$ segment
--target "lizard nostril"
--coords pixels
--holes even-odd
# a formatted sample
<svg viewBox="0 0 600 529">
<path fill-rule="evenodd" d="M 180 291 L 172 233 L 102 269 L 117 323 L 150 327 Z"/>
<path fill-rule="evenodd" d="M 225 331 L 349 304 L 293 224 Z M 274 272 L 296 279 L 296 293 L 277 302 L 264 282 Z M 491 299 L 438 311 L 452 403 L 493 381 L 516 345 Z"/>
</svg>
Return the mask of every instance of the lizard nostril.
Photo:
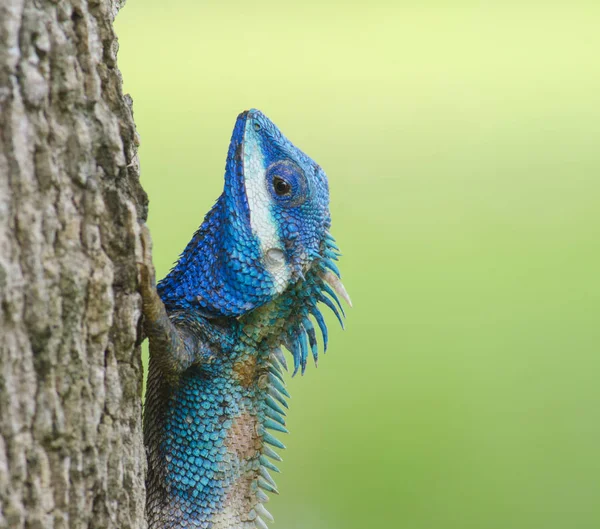
<svg viewBox="0 0 600 529">
<path fill-rule="evenodd" d="M 259 131 L 261 128 L 260 124 L 256 123 L 254 123 L 254 129 L 255 131 Z"/>
</svg>

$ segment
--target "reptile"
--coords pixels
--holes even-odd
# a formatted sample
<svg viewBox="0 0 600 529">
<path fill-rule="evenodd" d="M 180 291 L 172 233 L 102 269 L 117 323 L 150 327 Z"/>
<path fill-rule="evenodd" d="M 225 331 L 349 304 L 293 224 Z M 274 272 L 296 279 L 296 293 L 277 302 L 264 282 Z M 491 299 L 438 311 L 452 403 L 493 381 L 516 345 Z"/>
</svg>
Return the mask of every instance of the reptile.
<svg viewBox="0 0 600 529">
<path fill-rule="evenodd" d="M 330 308 L 343 326 L 343 311 L 339 296 L 351 305 L 336 264 L 340 253 L 330 232 L 329 191 L 326 174 L 319 165 L 292 144 L 264 114 L 254 108 L 237 116 L 226 160 L 224 190 L 167 276 L 156 285 L 151 253 L 151 241 L 147 226 L 142 229 L 143 257 L 140 268 L 144 336 L 149 338 L 150 359 L 144 413 L 144 439 L 148 461 L 146 510 L 149 529 L 186 528 L 221 529 L 264 529 L 273 518 L 264 505 L 277 489 L 271 473 L 279 471 L 275 463 L 282 460 L 275 450 L 286 448 L 276 436 L 287 431 L 285 425 L 288 394 L 283 375 L 287 362 L 282 347 L 290 351 L 294 374 L 305 371 L 309 355 L 318 363 L 317 327 L 322 335 L 323 353 L 327 347 L 327 328 L 319 304 Z"/>
</svg>

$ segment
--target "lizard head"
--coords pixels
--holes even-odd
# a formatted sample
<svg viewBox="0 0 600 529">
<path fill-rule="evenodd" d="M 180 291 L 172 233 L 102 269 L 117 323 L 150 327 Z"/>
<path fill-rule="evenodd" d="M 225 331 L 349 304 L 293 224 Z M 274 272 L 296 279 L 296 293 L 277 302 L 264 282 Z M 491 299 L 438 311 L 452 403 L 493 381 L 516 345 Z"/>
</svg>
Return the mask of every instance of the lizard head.
<svg viewBox="0 0 600 529">
<path fill-rule="evenodd" d="M 319 165 L 291 143 L 265 115 L 254 109 L 239 114 L 232 134 L 226 163 L 224 191 L 171 272 L 159 285 L 159 293 L 168 309 L 196 310 L 207 317 L 238 317 L 274 299 L 291 286 L 303 281 L 308 273 L 319 262 L 321 274 L 335 281 L 327 269 L 338 271 L 330 258 L 335 245 L 330 235 L 329 191 L 326 175 Z"/>
<path fill-rule="evenodd" d="M 245 122 L 242 145 L 242 157 L 244 181 L 243 188 L 248 207 L 248 221 L 261 257 L 261 262 L 264 273 L 272 281 L 274 294 L 280 294 L 291 284 L 301 279 L 318 256 L 330 225 L 329 202 L 329 190 L 326 176 L 321 167 L 283 136 L 277 127 L 263 114 L 255 109 L 241 115 Z"/>
<path fill-rule="evenodd" d="M 270 120 L 259 111 L 252 110 L 239 116 L 240 129 L 237 158 L 242 167 L 243 186 L 237 181 L 230 188 L 234 190 L 244 189 L 240 202 L 247 207 L 248 220 L 260 260 L 263 274 L 272 284 L 272 302 L 264 305 L 243 318 L 250 329 L 257 329 L 255 339 L 264 333 L 271 335 L 274 356 L 279 342 L 292 352 L 294 363 L 294 375 L 300 368 L 305 371 L 309 347 L 316 364 L 318 353 L 314 327 L 309 317 L 313 317 L 322 331 L 324 348 L 327 348 L 327 328 L 317 305 L 322 302 L 333 311 L 343 326 L 342 316 L 344 312 L 338 296 L 351 305 L 351 301 L 340 279 L 340 274 L 335 262 L 338 258 L 338 247 L 330 233 L 329 191 L 327 178 L 321 167 L 288 140 Z"/>
</svg>

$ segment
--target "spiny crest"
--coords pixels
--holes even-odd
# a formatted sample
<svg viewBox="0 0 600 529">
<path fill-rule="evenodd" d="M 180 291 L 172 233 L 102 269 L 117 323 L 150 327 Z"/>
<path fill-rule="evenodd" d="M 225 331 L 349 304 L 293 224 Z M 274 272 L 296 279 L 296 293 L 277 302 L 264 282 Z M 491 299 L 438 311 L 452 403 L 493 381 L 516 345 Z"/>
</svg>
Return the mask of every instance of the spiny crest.
<svg viewBox="0 0 600 529">
<path fill-rule="evenodd" d="M 263 420 L 258 432 L 262 439 L 262 444 L 257 475 L 252 487 L 257 502 L 246 516 L 255 529 L 263 529 L 267 527 L 265 520 L 273 522 L 274 518 L 264 505 L 269 501 L 268 493 L 279 494 L 276 483 L 269 472 L 279 472 L 279 468 L 271 461 L 279 462 L 283 460 L 272 447 L 285 450 L 285 445 L 267 430 L 275 432 L 288 433 L 285 424 L 285 412 L 282 406 L 288 408 L 286 398 L 289 398 L 289 394 L 285 388 L 284 378 L 279 363 L 283 357 L 280 350 L 272 352 L 267 360 L 267 394 L 263 401 Z"/>
<path fill-rule="evenodd" d="M 304 374 L 309 354 L 309 348 L 316 366 L 319 353 L 314 323 L 310 319 L 311 315 L 321 332 L 323 341 L 323 352 L 326 352 L 328 344 L 328 329 L 317 303 L 323 303 L 333 312 L 343 329 L 345 313 L 339 298 L 343 298 L 352 307 L 351 300 L 342 283 L 339 270 L 335 263 L 341 255 L 333 237 L 327 233 L 322 244 L 320 253 L 313 256 L 315 262 L 306 276 L 305 280 L 297 285 L 294 294 L 299 300 L 297 313 L 291 319 L 288 327 L 282 339 L 282 344 L 291 352 L 294 363 L 293 377 L 299 370 Z M 275 357 L 282 360 L 282 365 L 287 368 L 282 354 L 278 352 Z"/>
<path fill-rule="evenodd" d="M 339 271 L 334 263 L 339 257 L 339 250 L 333 238 L 327 234 L 322 245 L 322 256 L 314 256 L 316 260 L 303 282 L 297 284 L 290 294 L 298 302 L 299 310 L 293 317 L 283 336 L 283 344 L 292 353 L 294 364 L 293 376 L 300 370 L 304 374 L 310 349 L 316 366 L 318 361 L 318 349 L 315 328 L 309 316 L 314 318 L 323 335 L 324 353 L 327 347 L 327 328 L 323 317 L 317 305 L 320 301 L 330 308 L 343 326 L 343 310 L 338 296 L 342 298 L 352 307 L 351 301 L 340 279 Z M 265 529 L 266 525 L 265 520 L 273 521 L 273 517 L 264 506 L 269 499 L 266 493 L 279 493 L 270 472 L 281 472 L 273 462 L 281 462 L 281 458 L 273 448 L 285 449 L 284 445 L 269 430 L 275 433 L 288 433 L 285 422 L 285 411 L 288 407 L 287 400 L 290 396 L 286 388 L 282 369 L 288 370 L 286 358 L 280 346 L 270 349 L 267 368 L 267 376 L 266 395 L 263 401 L 263 410 L 264 418 L 259 432 L 263 441 L 258 476 L 254 483 L 258 502 L 249 514 L 256 529 Z"/>
</svg>

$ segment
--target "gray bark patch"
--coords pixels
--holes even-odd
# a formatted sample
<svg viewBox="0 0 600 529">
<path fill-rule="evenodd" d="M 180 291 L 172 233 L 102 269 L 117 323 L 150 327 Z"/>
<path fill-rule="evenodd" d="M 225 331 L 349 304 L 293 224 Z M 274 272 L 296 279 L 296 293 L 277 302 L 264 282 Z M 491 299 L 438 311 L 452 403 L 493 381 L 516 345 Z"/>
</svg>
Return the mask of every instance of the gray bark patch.
<svg viewBox="0 0 600 529">
<path fill-rule="evenodd" d="M 43 2 L 13 0 L 0 3 L 0 529 L 93 528 L 143 529 L 145 496 L 144 479 L 146 465 L 141 428 L 142 366 L 137 332 L 141 311 L 136 262 L 141 259 L 138 223 L 147 216 L 147 198 L 139 183 L 139 167 L 136 151 L 137 139 L 129 97 L 122 94 L 122 82 L 115 58 L 118 47 L 112 24 L 120 3 L 108 0 L 92 2 L 69 0 Z"/>
</svg>

